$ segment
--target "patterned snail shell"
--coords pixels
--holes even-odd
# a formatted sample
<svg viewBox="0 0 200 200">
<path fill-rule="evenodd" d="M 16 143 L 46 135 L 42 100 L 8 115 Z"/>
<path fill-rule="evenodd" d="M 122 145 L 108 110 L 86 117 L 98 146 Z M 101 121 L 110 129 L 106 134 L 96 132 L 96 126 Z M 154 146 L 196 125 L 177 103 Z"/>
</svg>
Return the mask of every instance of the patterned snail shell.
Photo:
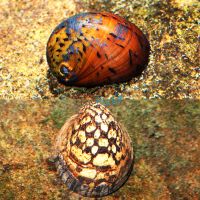
<svg viewBox="0 0 200 200">
<path fill-rule="evenodd" d="M 131 80 L 132 77 L 140 75 L 148 63 L 148 60 L 150 49 L 149 43 L 142 31 L 132 23 L 128 22 L 123 18 L 114 14 L 105 12 L 92 12 L 88 13 L 84 13 L 73 16 L 64 21 L 55 28 L 50 37 L 47 46 L 47 59 L 50 69 L 60 82 L 66 85 L 82 86 L 89 87 L 114 83 L 117 83 Z"/>
<path fill-rule="evenodd" d="M 115 120 L 109 110 L 99 103 L 89 103 L 82 108 L 79 112 L 66 122 L 58 134 L 55 147 L 56 159 L 56 166 L 62 180 L 68 187 L 68 188 L 81 195 L 89 197 L 99 197 L 107 195 L 119 189 L 126 181 L 131 173 L 133 166 L 133 162 L 134 156 L 130 138 L 128 134 Z"/>
</svg>

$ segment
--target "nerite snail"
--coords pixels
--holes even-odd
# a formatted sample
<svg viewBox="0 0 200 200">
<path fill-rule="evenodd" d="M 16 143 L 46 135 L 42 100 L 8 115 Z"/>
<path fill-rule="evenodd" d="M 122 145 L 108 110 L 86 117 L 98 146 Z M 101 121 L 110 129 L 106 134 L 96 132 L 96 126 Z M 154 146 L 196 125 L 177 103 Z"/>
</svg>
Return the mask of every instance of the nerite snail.
<svg viewBox="0 0 200 200">
<path fill-rule="evenodd" d="M 59 24 L 52 33 L 47 44 L 47 59 L 50 69 L 59 81 L 67 85 L 82 86 L 88 87 L 121 82 L 131 80 L 132 77 L 140 75 L 148 63 L 148 60 L 150 49 L 149 43 L 145 36 L 139 28 L 133 24 L 127 21 L 123 18 L 112 13 L 102 12 L 90 12 L 88 13 L 82 13 L 71 17 Z"/>
</svg>

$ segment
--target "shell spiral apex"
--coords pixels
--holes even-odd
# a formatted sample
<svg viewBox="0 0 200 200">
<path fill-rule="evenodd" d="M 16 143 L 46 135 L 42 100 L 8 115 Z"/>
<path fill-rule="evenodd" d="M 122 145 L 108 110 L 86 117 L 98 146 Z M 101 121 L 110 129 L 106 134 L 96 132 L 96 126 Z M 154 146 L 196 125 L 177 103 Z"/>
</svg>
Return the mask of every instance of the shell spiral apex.
<svg viewBox="0 0 200 200">
<path fill-rule="evenodd" d="M 134 156 L 130 138 L 128 134 L 114 118 L 108 109 L 99 103 L 89 103 L 83 107 L 80 111 L 66 122 L 59 133 L 56 140 L 55 151 L 57 157 L 56 166 L 62 180 L 68 187 L 70 189 L 84 196 L 93 197 L 99 197 L 107 195 L 117 190 L 125 183 L 132 171 Z"/>
<path fill-rule="evenodd" d="M 58 80 L 66 85 L 82 86 L 89 87 L 122 82 L 130 80 L 132 77 L 140 75 L 147 65 L 150 51 L 150 46 L 148 41 L 143 33 L 138 27 L 119 16 L 112 13 L 104 12 L 91 12 L 87 13 L 83 13 L 70 17 L 57 26 L 52 33 L 47 44 L 47 61 L 51 71 L 58 79 Z"/>
</svg>

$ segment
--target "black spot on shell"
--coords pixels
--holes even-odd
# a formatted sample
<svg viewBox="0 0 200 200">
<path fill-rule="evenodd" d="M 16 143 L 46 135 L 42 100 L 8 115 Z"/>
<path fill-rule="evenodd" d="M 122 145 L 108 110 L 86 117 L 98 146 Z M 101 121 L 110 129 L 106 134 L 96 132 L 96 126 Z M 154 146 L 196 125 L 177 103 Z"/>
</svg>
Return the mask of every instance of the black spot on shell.
<svg viewBox="0 0 200 200">
<path fill-rule="evenodd" d="M 110 33 L 108 34 L 115 38 L 122 40 L 126 40 L 124 38 L 120 37 L 113 33 Z"/>
<path fill-rule="evenodd" d="M 104 54 L 107 60 L 108 60 L 108 55 L 106 54 Z"/>
<path fill-rule="evenodd" d="M 75 143 L 76 146 L 79 146 L 81 143 L 80 139 L 78 137 Z"/>
<path fill-rule="evenodd" d="M 135 33 L 137 37 L 139 42 L 142 49 L 144 48 L 143 42 L 143 38 L 138 34 L 135 32 Z"/>
<path fill-rule="evenodd" d="M 108 165 L 107 166 L 98 166 L 97 168 L 99 169 L 100 171 L 106 171 L 109 170 L 112 167 Z M 102 180 L 100 179 L 97 181 L 98 184 L 98 181 L 102 182 Z M 100 180 L 101 180 L 101 181 Z M 104 180 L 103 180 L 104 181 Z"/>
<path fill-rule="evenodd" d="M 130 48 L 129 53 L 129 62 L 131 66 L 133 63 L 132 56 L 133 52 Z"/>
<path fill-rule="evenodd" d="M 67 38 L 62 39 L 65 41 L 66 41 L 70 40 Z"/>
<path fill-rule="evenodd" d="M 68 38 L 72 35 L 70 33 L 66 33 L 68 37 Z"/>
<path fill-rule="evenodd" d="M 108 136 L 108 132 L 106 132 L 102 130 L 101 131 L 101 138 L 106 138 L 107 140 Z"/>
<path fill-rule="evenodd" d="M 59 46 L 62 47 L 64 46 L 64 43 L 59 43 Z"/>
<path fill-rule="evenodd" d="M 118 18 L 114 16 L 112 16 L 113 19 L 118 20 Z"/>
<path fill-rule="evenodd" d="M 114 145 L 116 142 L 116 138 L 110 138 L 109 140 L 109 144 L 111 147 L 113 143 Z"/>
<path fill-rule="evenodd" d="M 99 147 L 98 151 L 98 155 L 100 153 L 107 153 L 107 147 Z"/>
<path fill-rule="evenodd" d="M 82 55 L 82 53 L 79 49 L 78 52 L 82 58 L 83 53 Z"/>
<path fill-rule="evenodd" d="M 115 175 L 111 175 L 110 177 L 109 175 L 109 180 L 108 181 L 112 183 L 113 182 L 115 182 L 113 181 L 117 178 L 116 177 Z"/>
<path fill-rule="evenodd" d="M 98 146 L 98 139 L 94 139 L 94 146 Z"/>
<path fill-rule="evenodd" d="M 91 132 L 87 132 L 87 136 L 88 138 L 92 138 L 93 136 L 93 134 L 95 130 Z"/>
<path fill-rule="evenodd" d="M 111 73 L 116 74 L 118 73 L 114 70 L 116 69 L 114 69 L 110 67 L 108 68 Z"/>
<path fill-rule="evenodd" d="M 102 16 L 107 17 L 109 17 L 105 14 L 101 14 Z"/>
<path fill-rule="evenodd" d="M 124 48 L 124 46 L 119 44 L 115 43 L 116 45 L 122 48 Z"/>
<path fill-rule="evenodd" d="M 59 40 L 58 36 L 57 38 L 56 36 L 56 42 L 60 41 Z"/>
<path fill-rule="evenodd" d="M 76 169 L 77 172 L 81 172 L 82 170 L 78 165 Z"/>
<path fill-rule="evenodd" d="M 58 52 L 62 52 L 62 50 L 60 49 L 55 50 Z"/>
<path fill-rule="evenodd" d="M 126 155 L 123 154 L 121 158 L 123 161 L 126 157 Z"/>
<path fill-rule="evenodd" d="M 137 52 L 131 54 L 133 55 L 133 56 L 137 58 L 138 56 Z"/>
<path fill-rule="evenodd" d="M 119 165 L 120 161 L 119 161 L 115 159 L 114 158 L 116 165 Z"/>
<path fill-rule="evenodd" d="M 116 151 L 120 152 L 120 147 L 118 145 L 114 145 L 116 146 Z"/>
<path fill-rule="evenodd" d="M 90 147 L 86 147 L 84 151 L 87 153 L 88 153 L 92 150 L 91 149 Z"/>
<path fill-rule="evenodd" d="M 83 44 L 83 48 L 84 54 L 86 52 L 86 48 L 85 44 Z"/>
<path fill-rule="evenodd" d="M 117 35 L 113 33 L 109 33 L 109 35 L 114 36 L 112 37 L 117 38 Z"/>
<path fill-rule="evenodd" d="M 97 50 L 97 57 L 100 58 L 101 58 L 101 56 L 99 52 Z"/>
</svg>

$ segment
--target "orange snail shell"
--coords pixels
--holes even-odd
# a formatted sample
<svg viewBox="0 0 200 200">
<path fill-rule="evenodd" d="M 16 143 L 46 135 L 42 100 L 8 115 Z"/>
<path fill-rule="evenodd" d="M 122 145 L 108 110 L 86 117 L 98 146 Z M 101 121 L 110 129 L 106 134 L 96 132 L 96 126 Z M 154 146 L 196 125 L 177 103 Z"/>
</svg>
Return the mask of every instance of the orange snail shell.
<svg viewBox="0 0 200 200">
<path fill-rule="evenodd" d="M 119 189 L 127 180 L 132 170 L 134 156 L 130 138 L 127 132 L 117 123 L 108 109 L 99 103 L 91 103 L 86 105 L 75 115 L 64 124 L 57 137 L 55 148 L 55 152 L 57 157 L 56 166 L 60 176 L 63 181 L 68 187 L 70 189 L 84 196 L 93 197 L 99 197 L 107 195 Z"/>
<path fill-rule="evenodd" d="M 104 12 L 92 12 L 88 13 L 82 13 L 71 17 L 59 24 L 52 33 L 47 44 L 47 59 L 50 69 L 60 82 L 64 83 L 65 85 L 84 86 L 88 87 L 121 82 L 131 80 L 132 77 L 140 75 L 148 63 L 148 60 L 150 49 L 149 43 L 145 36 L 138 27 L 119 16 L 112 13 Z"/>
</svg>

